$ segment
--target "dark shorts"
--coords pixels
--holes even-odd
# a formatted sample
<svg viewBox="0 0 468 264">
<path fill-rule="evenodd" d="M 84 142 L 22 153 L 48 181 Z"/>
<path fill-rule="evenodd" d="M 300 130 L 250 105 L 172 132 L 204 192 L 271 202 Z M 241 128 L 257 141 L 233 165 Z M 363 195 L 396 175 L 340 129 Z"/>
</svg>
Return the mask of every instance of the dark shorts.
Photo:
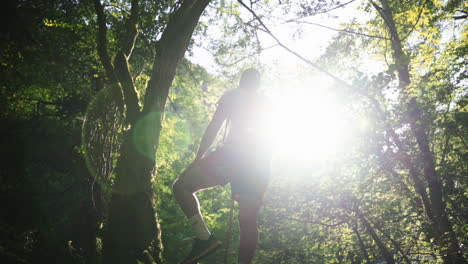
<svg viewBox="0 0 468 264">
<path fill-rule="evenodd" d="M 244 151 L 235 146 L 223 146 L 210 153 L 200 161 L 199 166 L 203 172 L 211 175 L 217 179 L 220 185 L 226 185 L 227 183 L 231 183 L 232 193 L 233 197 L 248 195 L 254 198 L 262 199 L 270 178 L 270 159 L 265 157 L 265 153 L 255 153 L 255 151 Z"/>
</svg>

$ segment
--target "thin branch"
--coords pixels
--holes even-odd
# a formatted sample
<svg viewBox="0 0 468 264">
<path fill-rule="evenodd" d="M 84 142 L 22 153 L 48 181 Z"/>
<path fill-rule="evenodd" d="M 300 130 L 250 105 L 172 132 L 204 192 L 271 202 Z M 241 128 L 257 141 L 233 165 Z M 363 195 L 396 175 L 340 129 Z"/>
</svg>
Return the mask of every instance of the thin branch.
<svg viewBox="0 0 468 264">
<path fill-rule="evenodd" d="M 341 4 L 329 9 L 315 14 L 316 16 L 316 14 L 327 13 L 331 11 L 345 6 L 355 1 L 356 0 L 352 0 L 347 2 L 346 2 L 342 4 Z"/>
<path fill-rule="evenodd" d="M 276 44 L 268 47 L 258 49 L 255 51 L 251 53 L 245 55 L 235 60 L 230 63 L 226 64 L 221 62 L 217 59 L 216 60 L 217 63 L 225 67 L 230 67 L 240 62 L 250 58 L 253 56 L 259 55 L 261 52 L 280 45 Z"/>
<path fill-rule="evenodd" d="M 236 17 L 237 21 L 238 21 L 245 25 L 254 29 L 259 30 L 263 32 L 268 34 L 268 32 L 264 29 L 256 25 L 252 25 L 251 22 L 255 21 L 255 19 L 253 20 L 247 21 L 249 22 L 244 22 L 240 17 Z"/>
<path fill-rule="evenodd" d="M 342 4 L 336 6 L 329 9 L 325 10 L 315 13 L 305 16 L 298 18 L 300 19 L 313 16 L 321 14 L 327 13 L 331 11 L 335 10 L 339 8 L 341 8 L 355 1 L 356 0 L 352 0 L 347 2 L 346 2 Z"/>
<path fill-rule="evenodd" d="M 238 63 L 247 59 L 252 58 L 250 57 L 256 54 L 256 53 L 252 54 L 248 54 L 243 56 L 232 62 L 228 64 L 225 64 L 217 60 L 216 59 L 217 63 L 218 63 L 224 66 L 225 67 L 230 67 L 237 64 Z"/>
<path fill-rule="evenodd" d="M 264 48 L 262 48 L 262 52 L 263 51 L 276 47 L 280 45 L 277 44 L 275 44 Z"/>
<path fill-rule="evenodd" d="M 387 18 L 385 13 L 382 7 L 377 4 L 373 1 L 371 0 L 370 2 L 371 4 L 377 11 L 383 19 L 386 24 L 388 25 L 387 20 Z"/>
<path fill-rule="evenodd" d="M 126 106 L 126 115 L 129 123 L 133 123 L 137 119 L 140 112 L 138 96 L 133 79 L 129 70 L 128 59 L 125 54 L 121 50 L 116 56 L 114 62 L 116 74 L 121 85 L 124 97 L 124 101 Z"/>
<path fill-rule="evenodd" d="M 457 16 L 453 16 L 452 18 L 456 20 L 460 19 L 464 19 L 468 18 L 468 15 L 461 15 Z"/>
<path fill-rule="evenodd" d="M 459 15 L 453 16 L 451 17 L 456 20 L 459 19 L 463 19 L 468 18 L 468 12 L 463 10 L 456 10 L 459 12 L 463 13 L 463 15 Z"/>
<path fill-rule="evenodd" d="M 395 261 L 393 257 L 393 254 L 385 244 L 381 237 L 376 233 L 375 228 L 375 224 L 373 227 L 369 219 L 357 206 L 353 208 L 356 215 L 365 228 L 369 233 L 372 238 L 377 245 L 382 255 L 386 261 L 386 262 L 391 264 L 395 263 Z"/>
<path fill-rule="evenodd" d="M 170 104 L 172 107 L 174 111 L 174 113 L 182 119 L 185 119 L 179 111 L 177 107 L 174 102 L 170 96 L 168 96 L 168 101 L 169 99 Z"/>
<path fill-rule="evenodd" d="M 293 22 L 313 25 L 321 27 L 335 31 L 340 32 L 351 34 L 359 35 L 371 38 L 374 38 L 386 40 L 390 40 L 390 39 L 385 37 L 374 35 L 370 35 L 363 33 L 347 30 L 343 30 L 334 28 L 320 24 L 312 22 L 297 20 Z M 288 20 L 287 22 L 289 22 Z"/>
<path fill-rule="evenodd" d="M 413 31 L 419 22 L 420 19 L 423 11 L 427 2 L 427 0 L 425 0 L 421 7 L 420 11 L 419 11 L 417 19 L 415 23 L 409 31 L 401 40 L 402 41 L 404 41 Z"/>
<path fill-rule="evenodd" d="M 125 37 L 122 42 L 122 48 L 120 52 L 118 52 L 114 60 L 115 71 L 122 88 L 126 109 L 127 120 L 132 123 L 136 120 L 140 112 L 138 97 L 134 82 L 129 69 L 128 60 L 131 55 L 138 32 L 137 27 L 137 23 L 139 16 L 139 0 L 132 0 L 131 5 L 131 12 L 127 24 L 127 29 Z"/>
<path fill-rule="evenodd" d="M 108 51 L 107 44 L 108 44 L 107 37 L 107 32 L 106 19 L 103 6 L 99 0 L 93 0 L 94 7 L 97 15 L 98 28 L 97 39 L 97 48 L 98 54 L 105 70 L 108 78 L 112 83 L 117 83 L 117 81 Z"/>
<path fill-rule="evenodd" d="M 376 4 L 375 2 L 371 0 L 370 2 L 374 7 L 376 9 L 380 12 L 383 11 L 383 8 Z"/>
<path fill-rule="evenodd" d="M 347 87 L 351 88 L 352 86 L 336 76 L 329 72 L 324 69 L 315 63 L 302 56 L 285 45 L 274 35 L 262 21 L 254 11 L 245 4 L 242 0 L 238 0 L 239 3 L 245 8 L 254 16 L 264 29 L 266 33 L 270 35 L 277 43 L 280 46 L 286 50 L 300 59 L 318 70 L 322 72 L 344 86 Z"/>
<path fill-rule="evenodd" d="M 448 132 L 448 128 L 446 127 L 444 130 L 445 143 L 443 148 L 441 160 L 439 164 L 443 164 L 445 163 L 445 159 L 448 152 L 448 148 L 450 139 L 451 138 Z M 447 121 L 447 117 L 450 111 L 450 107 L 452 102 L 452 94 L 450 94 L 450 99 L 447 105 L 447 109 L 443 115 L 444 123 Z"/>
<path fill-rule="evenodd" d="M 131 8 L 129 20 L 128 21 L 126 34 L 125 38 L 123 42 L 123 48 L 122 50 L 128 59 L 131 55 L 138 33 L 137 27 L 139 15 L 139 0 L 132 0 L 131 4 Z"/>
<path fill-rule="evenodd" d="M 406 263 L 410 264 L 412 262 L 408 259 L 407 254 L 408 253 L 403 252 L 403 251 L 399 244 L 376 223 L 372 220 L 369 218 L 366 219 L 370 222 L 370 223 L 374 225 L 375 229 L 376 229 L 381 233 L 382 233 L 384 237 L 388 239 L 393 245 L 401 254 Z"/>
<path fill-rule="evenodd" d="M 124 104 L 122 90 L 119 82 L 116 75 L 116 72 L 111 62 L 111 59 L 109 55 L 107 46 L 108 42 L 107 37 L 107 32 L 106 19 L 103 6 L 99 0 L 93 0 L 94 8 L 97 16 L 98 28 L 98 32 L 96 37 L 97 49 L 98 55 L 106 73 L 107 78 L 110 82 L 111 87 L 115 92 L 112 94 L 117 95 L 112 98 L 120 109 L 124 109 Z"/>
<path fill-rule="evenodd" d="M 461 141 L 465 148 L 466 149 L 468 149 L 468 146 L 464 139 L 462 135 L 459 134 L 457 135 L 458 137 Z"/>
<path fill-rule="evenodd" d="M 371 262 L 369 256 L 367 252 L 367 248 L 364 243 L 358 230 L 357 226 L 353 226 L 351 227 L 355 234 L 358 240 L 358 243 L 362 251 L 367 262 L 367 264 L 370 264 Z"/>
</svg>

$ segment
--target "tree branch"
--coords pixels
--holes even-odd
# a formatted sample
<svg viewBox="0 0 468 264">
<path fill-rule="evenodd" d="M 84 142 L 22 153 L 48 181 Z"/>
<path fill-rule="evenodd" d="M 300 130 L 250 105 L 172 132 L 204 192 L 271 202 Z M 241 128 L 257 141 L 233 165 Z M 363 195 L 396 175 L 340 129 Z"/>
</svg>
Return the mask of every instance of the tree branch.
<svg viewBox="0 0 468 264">
<path fill-rule="evenodd" d="M 126 55 L 121 50 L 116 56 L 114 62 L 116 75 L 121 85 L 123 93 L 125 105 L 126 105 L 126 115 L 128 123 L 134 123 L 140 114 L 140 110 L 138 100 L 137 92 L 134 83 L 133 79 L 129 70 L 128 59 Z"/>
<path fill-rule="evenodd" d="M 409 37 L 409 36 L 413 31 L 419 22 L 420 19 L 423 11 L 427 2 L 427 0 L 422 4 L 422 5 L 420 10 L 418 14 L 417 20 L 416 21 L 412 27 L 409 31 L 401 40 L 402 41 L 403 41 L 407 38 Z"/>
<path fill-rule="evenodd" d="M 369 220 L 360 209 L 356 206 L 355 206 L 353 210 L 360 221 L 369 233 L 372 238 L 377 245 L 382 255 L 386 261 L 386 262 L 390 264 L 394 264 L 395 262 L 394 258 L 393 257 L 393 252 L 391 252 L 379 235 L 375 232 L 375 229 L 371 224 Z"/>
<path fill-rule="evenodd" d="M 294 21 L 286 21 L 289 22 L 294 22 L 298 23 L 307 24 L 313 25 L 321 27 L 335 31 L 340 32 L 351 34 L 359 35 L 371 38 L 374 38 L 386 40 L 391 40 L 385 37 L 373 35 L 370 35 L 363 33 L 352 31 L 346 30 L 342 30 L 330 27 L 320 24 L 312 22 L 297 20 Z"/>
<path fill-rule="evenodd" d="M 347 2 L 346 2 L 342 4 L 340 4 L 336 6 L 329 9 L 325 10 L 309 15 L 304 16 L 299 19 L 309 17 L 321 14 L 327 13 L 329 12 L 345 6 L 355 1 L 356 0 L 352 0 Z"/>
<path fill-rule="evenodd" d="M 400 253 L 407 264 L 411 264 L 411 261 L 408 259 L 407 254 L 402 249 L 399 243 L 398 243 L 377 224 L 372 220 L 369 218 L 368 217 L 368 221 L 371 222 L 378 231 L 383 234 L 383 236 L 389 240 L 393 245 L 396 250 Z"/>
<path fill-rule="evenodd" d="M 468 18 L 468 12 L 463 10 L 456 10 L 459 12 L 463 13 L 463 15 L 457 15 L 451 17 L 456 20 L 459 19 L 464 19 Z"/>
<path fill-rule="evenodd" d="M 356 0 L 352 0 L 347 2 L 346 2 L 342 4 L 341 4 L 329 9 L 315 14 L 316 16 L 316 14 L 327 13 L 331 11 L 345 6 L 355 1 Z"/>
<path fill-rule="evenodd" d="M 353 230 L 358 240 L 358 243 L 362 251 L 367 262 L 367 264 L 370 264 L 371 262 L 369 256 L 367 252 L 367 247 L 366 247 L 356 226 L 352 226 L 352 230 Z"/>
<path fill-rule="evenodd" d="M 123 42 L 123 48 L 122 50 L 124 54 L 125 54 L 127 58 L 130 58 L 138 33 L 138 28 L 137 30 L 138 25 L 139 11 L 139 0 L 132 0 L 131 4 L 131 8 L 129 20 L 128 21 L 126 34 L 125 38 Z"/>
<path fill-rule="evenodd" d="M 367 96 L 373 105 L 375 110 L 382 119 L 385 127 L 385 130 L 390 138 L 391 138 L 398 149 L 398 151 L 396 155 L 396 159 L 409 171 L 410 176 L 413 181 L 413 185 L 416 191 L 420 196 L 424 206 L 427 215 L 430 220 L 433 220 L 434 216 L 431 204 L 428 195 L 426 191 L 426 187 L 423 181 L 419 175 L 420 174 L 413 161 L 408 153 L 408 151 L 398 135 L 396 133 L 394 129 L 390 125 L 387 121 L 387 114 L 383 111 L 379 102 L 375 98 L 371 96 Z"/>
<path fill-rule="evenodd" d="M 125 37 L 122 41 L 122 49 L 117 54 L 114 60 L 114 65 L 117 78 L 121 85 L 124 97 L 124 101 L 126 106 L 126 112 L 127 120 L 131 123 L 135 122 L 140 112 L 138 101 L 138 97 L 135 85 L 129 69 L 128 60 L 131 55 L 138 34 L 137 23 L 139 16 L 139 0 L 132 0 L 131 5 L 131 12 L 127 24 L 127 28 Z"/>
<path fill-rule="evenodd" d="M 162 112 L 164 109 L 170 86 L 174 77 L 177 66 L 183 57 L 192 37 L 193 31 L 197 24 L 199 17 L 209 2 L 209 0 L 184 0 L 181 5 L 171 16 L 165 30 L 160 39 L 156 48 L 156 54 L 150 79 L 144 101 L 144 113 L 152 111 Z"/>
<path fill-rule="evenodd" d="M 445 127 L 444 132 L 444 138 L 445 136 L 444 144 L 441 157 L 441 160 L 439 164 L 444 164 L 445 162 L 446 156 L 448 152 L 448 147 L 451 136 L 449 135 L 449 131 L 448 127 Z M 447 121 L 448 115 L 450 111 L 450 107 L 452 102 L 452 94 L 450 94 L 450 99 L 447 105 L 447 108 L 443 116 L 443 122 L 446 123 Z"/>
<path fill-rule="evenodd" d="M 93 0 L 94 8 L 96 12 L 97 16 L 98 27 L 97 40 L 97 51 L 108 78 L 113 84 L 118 82 L 115 75 L 113 66 L 112 66 L 110 57 L 108 53 L 107 46 L 107 31 L 106 20 L 103 6 L 102 5 L 99 0 Z"/>
<path fill-rule="evenodd" d="M 453 16 L 452 18 L 456 20 L 460 19 L 464 19 L 468 18 L 468 15 L 461 15 L 457 16 Z"/>
<path fill-rule="evenodd" d="M 238 0 L 238 2 L 252 14 L 257 20 L 261 25 L 266 33 L 270 35 L 277 43 L 280 46 L 287 51 L 308 64 L 330 77 L 337 82 L 343 85 L 343 86 L 351 88 L 352 86 L 336 76 L 329 72 L 324 69 L 315 63 L 302 56 L 285 45 L 274 35 L 253 10 L 245 4 L 242 0 Z"/>
<path fill-rule="evenodd" d="M 107 78 L 110 82 L 111 89 L 116 90 L 113 94 L 112 98 L 120 109 L 124 109 L 124 104 L 121 87 L 116 75 L 115 69 L 111 63 L 111 59 L 108 53 L 108 48 L 106 19 L 103 6 L 99 0 L 93 0 L 94 7 L 97 17 L 98 26 L 98 30 L 96 38 L 97 48 L 98 55 L 106 73 Z"/>
<path fill-rule="evenodd" d="M 371 3 L 379 13 L 384 21 L 387 27 L 391 37 L 391 43 L 392 45 L 395 63 L 397 66 L 398 75 L 399 79 L 399 87 L 402 88 L 407 88 L 405 87 L 411 83 L 410 78 L 408 66 L 408 62 L 407 55 L 404 53 L 401 40 L 396 27 L 395 22 L 393 18 L 392 11 L 390 8 L 388 1 L 380 0 L 383 7 L 379 6 L 372 1 Z"/>
</svg>

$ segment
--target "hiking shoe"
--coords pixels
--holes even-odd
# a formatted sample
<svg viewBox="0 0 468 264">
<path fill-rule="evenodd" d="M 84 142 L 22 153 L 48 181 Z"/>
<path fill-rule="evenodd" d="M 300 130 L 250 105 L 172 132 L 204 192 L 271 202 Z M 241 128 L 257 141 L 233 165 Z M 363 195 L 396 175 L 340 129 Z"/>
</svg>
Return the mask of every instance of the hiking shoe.
<svg viewBox="0 0 468 264">
<path fill-rule="evenodd" d="M 212 235 L 211 235 L 208 240 L 204 240 L 198 239 L 196 238 L 193 244 L 192 249 L 188 256 L 180 263 L 182 264 L 194 264 L 199 260 L 213 252 L 220 247 L 222 243 L 218 240 Z"/>
</svg>

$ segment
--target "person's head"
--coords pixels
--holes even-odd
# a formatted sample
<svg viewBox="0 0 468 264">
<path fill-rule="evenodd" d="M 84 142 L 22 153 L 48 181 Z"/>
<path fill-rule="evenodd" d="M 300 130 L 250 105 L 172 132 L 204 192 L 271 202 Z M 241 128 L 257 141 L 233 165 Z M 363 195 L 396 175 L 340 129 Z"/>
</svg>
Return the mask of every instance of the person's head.
<svg viewBox="0 0 468 264">
<path fill-rule="evenodd" d="M 260 72 L 253 68 L 246 69 L 248 70 L 243 71 L 240 81 L 239 86 L 239 88 L 249 90 L 255 90 L 259 88 L 260 84 Z"/>
</svg>

